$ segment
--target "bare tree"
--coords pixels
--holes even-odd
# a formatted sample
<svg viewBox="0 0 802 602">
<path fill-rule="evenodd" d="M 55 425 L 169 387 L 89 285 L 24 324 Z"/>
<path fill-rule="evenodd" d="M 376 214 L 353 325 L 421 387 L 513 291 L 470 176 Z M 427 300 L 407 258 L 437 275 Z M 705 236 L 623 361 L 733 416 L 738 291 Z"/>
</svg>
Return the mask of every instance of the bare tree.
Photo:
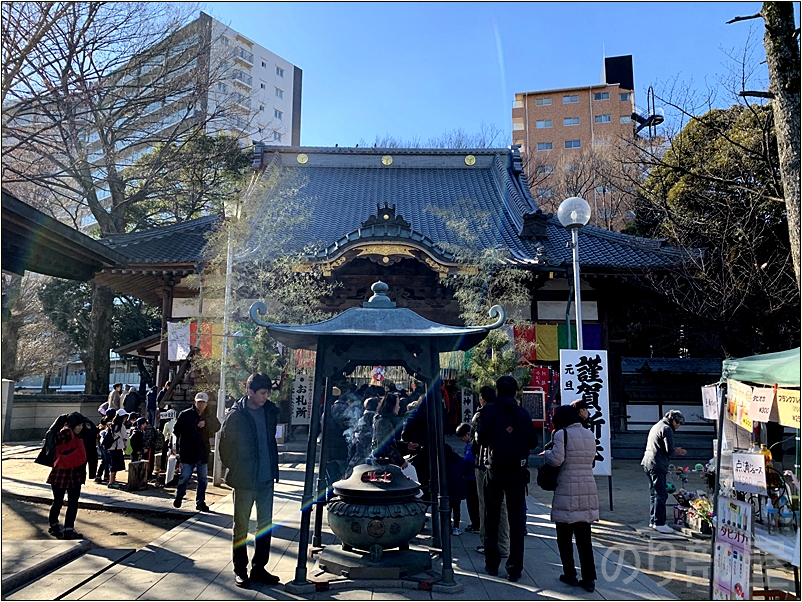
<svg viewBox="0 0 802 602">
<path fill-rule="evenodd" d="M 800 67 L 799 28 L 795 23 L 794 12 L 798 4 L 785 2 L 764 2 L 760 12 L 746 17 L 736 17 L 727 23 L 758 18 L 762 18 L 765 24 L 764 45 L 769 73 L 769 91 L 752 91 L 742 88 L 741 96 L 756 96 L 772 99 L 776 134 L 776 142 L 779 155 L 779 169 L 782 181 L 788 221 L 788 227 L 791 244 L 791 252 L 798 289 L 802 290 L 802 281 L 800 277 L 800 87 Z"/>
<path fill-rule="evenodd" d="M 134 3 L 70 2 L 23 57 L 15 79 L 10 74 L 3 114 L 4 140 L 3 183 L 26 182 L 47 191 L 57 216 L 77 222 L 89 213 L 96 220 L 101 236 L 126 232 L 129 208 L 148 197 L 150 184 L 163 174 L 173 155 L 194 138 L 205 133 L 206 125 L 226 118 L 239 97 L 224 93 L 227 65 L 224 57 L 212 57 L 211 19 L 197 19 L 187 26 L 195 6 L 169 3 Z M 101 393 L 107 391 L 110 336 L 108 328 L 113 300 L 112 291 L 93 285 L 91 362 L 87 366 L 87 393 Z M 5 42 L 5 36 L 22 35 L 26 28 L 15 21 L 23 11 L 3 11 L 4 49 L 24 47 L 20 38 Z M 148 162 L 136 163 L 138 155 L 158 147 L 158 155 Z M 221 92 L 212 103 L 209 99 L 221 83 Z"/>
<path fill-rule="evenodd" d="M 482 123 L 478 132 L 470 134 L 461 128 L 446 132 L 423 141 L 418 137 L 404 140 L 387 134 L 383 136 L 376 136 L 373 147 L 380 148 L 447 148 L 451 149 L 492 148 L 499 146 L 507 146 L 509 142 L 503 140 L 503 132 L 493 124 L 489 125 Z M 357 146 L 367 146 L 365 140 L 361 139 Z"/>
</svg>

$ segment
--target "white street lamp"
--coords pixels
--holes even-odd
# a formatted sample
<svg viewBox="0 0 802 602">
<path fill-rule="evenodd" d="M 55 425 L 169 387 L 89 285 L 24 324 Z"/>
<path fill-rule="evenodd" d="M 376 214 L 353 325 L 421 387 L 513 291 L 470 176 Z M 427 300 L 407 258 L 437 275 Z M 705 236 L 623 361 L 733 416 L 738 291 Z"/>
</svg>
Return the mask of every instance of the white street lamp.
<svg viewBox="0 0 802 602">
<path fill-rule="evenodd" d="M 577 350 L 583 350 L 580 281 L 578 230 L 590 221 L 590 205 L 582 197 L 571 197 L 563 200 L 558 209 L 558 218 L 561 224 L 571 232 L 573 256 L 573 272 L 575 297 L 577 340 Z M 570 331 L 567 336 L 570 342 Z"/>
</svg>

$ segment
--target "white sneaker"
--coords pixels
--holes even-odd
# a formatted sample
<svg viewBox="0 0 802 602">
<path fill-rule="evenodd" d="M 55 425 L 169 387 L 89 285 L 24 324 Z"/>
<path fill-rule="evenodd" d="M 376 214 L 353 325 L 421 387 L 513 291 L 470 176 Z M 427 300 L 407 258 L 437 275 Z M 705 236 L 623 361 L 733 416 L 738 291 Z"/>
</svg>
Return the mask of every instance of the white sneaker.
<svg viewBox="0 0 802 602">
<path fill-rule="evenodd" d="M 460 536 L 462 532 L 461 531 L 459 528 L 455 527 L 452 530 L 452 535 L 455 536 Z"/>
<path fill-rule="evenodd" d="M 654 525 L 653 529 L 661 533 L 668 534 L 672 534 L 674 533 L 674 529 L 667 525 Z"/>
</svg>

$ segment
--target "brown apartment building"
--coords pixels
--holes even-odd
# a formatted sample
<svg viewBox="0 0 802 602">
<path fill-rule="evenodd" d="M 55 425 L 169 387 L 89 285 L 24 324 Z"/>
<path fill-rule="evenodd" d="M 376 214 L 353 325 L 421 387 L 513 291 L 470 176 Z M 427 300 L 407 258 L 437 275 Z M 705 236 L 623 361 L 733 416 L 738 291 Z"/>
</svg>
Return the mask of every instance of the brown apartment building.
<svg viewBox="0 0 802 602">
<path fill-rule="evenodd" d="M 555 212 L 561 201 L 569 196 L 583 196 L 594 211 L 590 224 L 618 230 L 631 218 L 632 183 L 626 174 L 620 173 L 620 152 L 633 137 L 634 86 L 631 55 L 605 58 L 604 83 L 577 87 L 516 93 L 512 111 L 513 143 L 521 145 L 526 171 L 533 195 L 545 210 Z"/>
</svg>

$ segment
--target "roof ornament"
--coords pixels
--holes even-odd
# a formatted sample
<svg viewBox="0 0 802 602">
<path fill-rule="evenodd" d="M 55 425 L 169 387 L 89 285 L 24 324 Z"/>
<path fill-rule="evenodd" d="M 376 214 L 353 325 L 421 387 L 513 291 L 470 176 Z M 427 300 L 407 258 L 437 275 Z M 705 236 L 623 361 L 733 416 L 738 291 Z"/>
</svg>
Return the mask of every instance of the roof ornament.
<svg viewBox="0 0 802 602">
<path fill-rule="evenodd" d="M 376 281 L 371 287 L 371 289 L 374 293 L 368 301 L 363 303 L 363 308 L 382 309 L 390 309 L 396 307 L 396 303 L 391 301 L 389 297 L 385 294 L 389 290 L 389 286 L 385 283 L 381 281 Z"/>
<path fill-rule="evenodd" d="M 377 202 L 377 210 L 375 215 L 371 215 L 366 221 L 362 223 L 363 228 L 376 225 L 392 225 L 406 228 L 410 228 L 411 224 L 405 220 L 400 214 L 396 214 L 396 205 L 389 206 L 386 201 L 383 208 Z"/>
</svg>

